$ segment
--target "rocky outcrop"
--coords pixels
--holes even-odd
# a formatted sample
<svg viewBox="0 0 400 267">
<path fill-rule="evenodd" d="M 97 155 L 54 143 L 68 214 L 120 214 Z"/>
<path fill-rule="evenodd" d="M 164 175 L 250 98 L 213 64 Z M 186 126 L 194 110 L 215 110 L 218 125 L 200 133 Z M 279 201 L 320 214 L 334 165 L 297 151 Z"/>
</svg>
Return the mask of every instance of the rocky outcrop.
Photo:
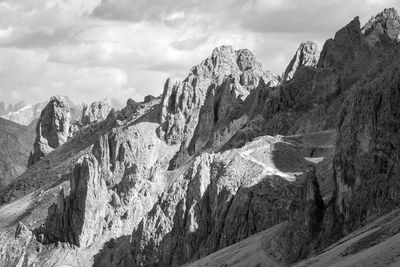
<svg viewBox="0 0 400 267">
<path fill-rule="evenodd" d="M 287 67 L 282 77 L 282 80 L 285 81 L 292 79 L 298 69 L 303 66 L 315 67 L 317 65 L 319 58 L 320 51 L 319 50 L 317 44 L 311 41 L 309 41 L 301 43 L 294 56 Z"/>
<path fill-rule="evenodd" d="M 205 102 L 210 95 L 215 95 L 221 85 L 231 87 L 233 97 L 238 100 L 244 100 L 251 90 L 255 89 L 261 79 L 270 84 L 276 84 L 277 80 L 273 77 L 265 74 L 251 52 L 247 50 L 241 50 L 235 51 L 231 46 L 222 46 L 214 50 L 211 56 L 204 61 L 199 65 L 192 68 L 187 78 L 183 82 L 174 83 L 169 79 L 166 81 L 162 98 L 162 109 L 160 117 L 161 129 L 161 137 L 169 144 L 179 143 L 185 140 L 189 143 L 197 126 L 200 113 L 219 113 L 208 109 L 203 111 L 202 108 Z M 218 103 L 209 106 L 218 110 Z"/>
<path fill-rule="evenodd" d="M 70 136 L 70 108 L 63 97 L 59 96 L 51 98 L 49 102 L 43 110 L 36 127 L 36 137 L 34 145 L 34 150 L 31 154 L 28 161 L 28 167 L 34 164 L 54 149 L 57 148 L 67 141 Z"/>
<path fill-rule="evenodd" d="M 290 144 L 282 142 L 278 139 L 266 136 L 250 143 L 238 150 L 229 151 L 221 154 L 212 154 L 204 153 L 195 159 L 188 170 L 162 195 L 160 199 L 139 225 L 132 235 L 132 247 L 131 256 L 134 266 L 151 265 L 178 265 L 207 255 L 217 250 L 238 242 L 251 235 L 291 218 L 307 225 L 303 228 L 318 229 L 314 224 L 320 224 L 323 206 L 317 181 L 312 166 Z M 294 212 L 302 213 L 303 210 L 313 210 L 312 214 L 305 213 L 304 218 Z M 302 240 L 304 245 L 308 240 Z"/>
<path fill-rule="evenodd" d="M 69 187 L 61 188 L 58 194 L 58 201 L 49 208 L 45 224 L 35 231 L 38 240 L 45 244 L 61 242 L 66 242 L 84 248 L 92 246 L 118 236 L 131 234 L 142 218 L 152 207 L 163 188 L 163 181 L 161 171 L 166 169 L 168 162 L 164 157 L 171 158 L 174 151 L 161 141 L 155 134 L 155 126 L 150 127 L 145 122 L 144 125 L 133 125 L 124 129 L 115 128 L 97 138 L 89 152 L 81 157 L 75 164 L 73 171 L 69 174 Z M 102 123 L 107 124 L 110 116 L 116 117 L 116 113 L 111 110 L 109 118 Z"/>
<path fill-rule="evenodd" d="M 400 50 L 388 31 L 380 31 L 389 36 L 386 41 L 373 42 L 369 39 L 374 30 L 362 31 L 356 18 L 326 42 L 317 65 L 296 67 L 296 76 L 274 87 L 248 50 L 236 51 L 226 46 L 216 48 L 211 57 L 192 69 L 184 81 L 176 83 L 167 80 L 160 105 L 157 98 L 138 103 L 130 99 L 122 112 L 111 110 L 104 121 L 85 127 L 68 142 L 31 168 L 16 182 L 1 193 L 2 203 L 17 199 L 18 203 L 0 207 L 0 214 L 10 215 L 0 226 L 11 224 L 20 238 L 34 234 L 45 250 L 34 255 L 54 264 L 61 258 L 60 265 L 109 266 L 157 265 L 164 266 L 184 264 L 241 241 L 250 236 L 272 228 L 274 233 L 257 245 L 272 258 L 273 264 L 286 266 L 319 251 L 370 220 L 399 207 L 399 129 L 398 119 Z M 356 251 L 365 242 L 361 236 L 352 248 Z M 14 213 L 24 201 L 30 201 L 20 213 Z M 372 22 L 368 29 L 384 27 Z M 13 251 L 12 246 L 5 249 L 0 241 L 1 251 Z M 337 141 L 334 129 L 339 125 Z M 393 229 L 391 237 L 399 232 Z"/>
<path fill-rule="evenodd" d="M 360 226 L 369 219 L 386 213 L 400 205 L 398 179 L 400 175 L 399 154 L 400 141 L 399 137 L 400 115 L 400 110 L 397 104 L 400 99 L 399 90 L 400 76 L 398 72 L 398 68 L 400 61 L 400 51 L 398 47 L 388 51 L 381 61 L 358 82 L 343 106 L 339 121 L 338 140 L 336 146 L 336 154 L 334 163 L 336 188 L 335 195 L 336 212 L 339 220 L 343 225 L 342 234 L 352 231 Z"/>
<path fill-rule="evenodd" d="M 121 110 L 120 115 L 121 119 L 127 119 L 131 117 L 133 115 L 138 111 L 140 107 L 140 103 L 139 103 L 135 101 L 131 98 L 130 97 L 127 101 L 126 106 L 122 109 Z"/>
<path fill-rule="evenodd" d="M 87 125 L 94 122 L 98 122 L 103 120 L 107 118 L 107 116 L 111 109 L 110 103 L 106 101 L 100 100 L 102 101 L 97 101 L 93 102 L 90 106 L 86 105 L 84 105 L 82 112 L 81 122 L 83 125 Z"/>
<path fill-rule="evenodd" d="M 80 246 L 86 246 L 93 243 L 96 238 L 102 234 L 104 224 L 106 223 L 104 219 L 106 216 L 106 206 L 108 202 L 107 195 L 107 187 L 104 179 L 100 179 L 98 164 L 97 159 L 93 156 L 81 158 L 77 163 L 74 169 L 70 182 L 70 192 L 68 196 L 65 196 L 64 188 L 60 191 L 57 202 L 49 208 L 45 231 L 46 239 L 41 241 L 46 242 L 52 242 L 56 241 L 67 242 Z"/>
<path fill-rule="evenodd" d="M 391 42 L 399 40 L 400 28 L 400 18 L 397 13 L 397 11 L 393 8 L 388 8 L 390 9 L 385 9 L 374 17 L 372 17 L 362 29 L 363 33 L 366 38 L 369 45 L 373 46 L 381 44 L 386 45 Z"/>
<path fill-rule="evenodd" d="M 181 149 L 171 164 L 172 169 L 186 161 L 188 155 L 192 155 L 206 146 L 209 142 L 213 142 L 214 131 L 222 125 L 232 122 L 234 115 L 250 92 L 256 88 L 260 81 L 271 86 L 278 85 L 277 79 L 269 73 L 264 72 L 252 53 L 246 49 L 235 51 L 231 46 L 222 46 L 215 49 L 210 57 L 205 60 L 199 65 L 192 68 L 187 78 L 183 82 L 173 83 L 169 78 L 165 84 L 161 104 L 159 136 L 170 144 L 181 144 Z M 223 143 L 222 137 L 218 135 L 219 142 Z M 241 127 L 236 123 L 229 126 Z"/>
<path fill-rule="evenodd" d="M 156 99 L 156 97 L 152 95 L 148 95 L 144 97 L 144 103 L 146 103 L 151 102 L 151 101 Z"/>
</svg>

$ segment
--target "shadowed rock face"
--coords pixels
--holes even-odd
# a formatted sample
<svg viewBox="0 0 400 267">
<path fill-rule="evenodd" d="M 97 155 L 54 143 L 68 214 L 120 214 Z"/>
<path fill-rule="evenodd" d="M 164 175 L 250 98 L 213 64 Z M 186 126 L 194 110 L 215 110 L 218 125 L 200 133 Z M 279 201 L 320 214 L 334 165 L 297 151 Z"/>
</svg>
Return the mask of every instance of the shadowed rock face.
<svg viewBox="0 0 400 267">
<path fill-rule="evenodd" d="M 390 211 L 400 205 L 400 188 L 398 182 L 400 175 L 399 157 L 400 153 L 400 110 L 398 104 L 400 100 L 399 88 L 400 80 L 399 70 L 400 56 L 400 51 L 398 47 L 388 51 L 381 61 L 359 81 L 344 104 L 340 115 L 337 148 L 337 152 L 335 158 L 336 206 L 341 219 L 344 225 L 344 233 L 354 230 L 370 217 L 381 215 Z"/>
<path fill-rule="evenodd" d="M 51 98 L 49 102 L 43 110 L 36 127 L 36 139 L 34 145 L 34 152 L 30 156 L 28 162 L 28 167 L 34 164 L 54 149 L 59 147 L 66 142 L 70 135 L 70 108 L 63 97 L 59 96 Z"/>
<path fill-rule="evenodd" d="M 319 58 L 320 51 L 319 50 L 317 44 L 311 41 L 306 41 L 308 42 L 301 43 L 294 56 L 287 67 L 283 75 L 282 81 L 287 81 L 291 79 L 292 79 L 298 69 L 303 66 L 315 67 L 317 65 Z"/>
<path fill-rule="evenodd" d="M 175 183 L 169 190 L 162 194 L 158 202 L 142 221 L 132 235 L 132 264 L 136 266 L 157 264 L 164 265 L 179 265 L 191 260 L 199 258 L 237 242 L 253 234 L 289 219 L 292 211 L 296 220 L 303 220 L 312 223 L 309 218 L 296 216 L 295 212 L 301 213 L 309 208 L 306 202 L 310 201 L 310 206 L 317 206 L 314 197 L 314 190 L 320 204 L 321 198 L 318 186 L 312 166 L 289 144 L 272 137 L 265 137 L 254 140 L 241 149 L 215 154 L 204 153 L 200 156 L 195 158 L 190 167 Z M 281 156 L 290 158 L 291 163 L 279 162 Z M 316 184 L 315 188 L 311 185 L 313 180 Z M 304 199 L 304 203 L 300 204 L 300 199 Z"/>
<path fill-rule="evenodd" d="M 57 241 L 68 242 L 80 246 L 86 246 L 92 244 L 95 239 L 101 235 L 105 221 L 107 200 L 107 188 L 104 180 L 100 178 L 98 163 L 95 156 L 84 157 L 79 160 L 75 166 L 70 182 L 70 194 L 66 196 L 63 188 L 59 193 L 57 203 L 50 207 L 47 221 L 45 227 L 46 240 L 42 240 L 42 242 L 48 242 Z"/>
</svg>

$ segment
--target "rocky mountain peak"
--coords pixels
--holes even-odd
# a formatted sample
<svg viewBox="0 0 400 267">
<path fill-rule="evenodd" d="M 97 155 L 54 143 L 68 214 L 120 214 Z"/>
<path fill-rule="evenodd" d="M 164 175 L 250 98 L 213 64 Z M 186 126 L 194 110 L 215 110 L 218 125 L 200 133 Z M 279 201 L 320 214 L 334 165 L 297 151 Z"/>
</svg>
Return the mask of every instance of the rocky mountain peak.
<svg viewBox="0 0 400 267">
<path fill-rule="evenodd" d="M 360 50 L 362 45 L 363 37 L 360 27 L 359 17 L 355 17 L 351 22 L 341 29 L 336 33 L 334 39 L 328 39 L 324 45 L 320 55 L 320 58 L 317 65 L 320 68 L 328 67 L 339 68 L 343 68 L 351 58 L 357 55 L 356 51 Z"/>
<path fill-rule="evenodd" d="M 362 31 L 366 37 L 369 44 L 372 46 L 380 42 L 387 42 L 388 40 L 393 41 L 398 41 L 400 30 L 400 18 L 397 13 L 397 11 L 393 8 L 388 8 L 379 13 L 375 16 L 371 17 L 371 18 L 365 25 L 362 29 Z"/>
<path fill-rule="evenodd" d="M 320 52 L 318 47 L 317 44 L 311 41 L 307 41 L 302 43 L 301 43 L 296 52 L 294 56 L 287 67 L 283 75 L 283 81 L 286 81 L 292 79 L 297 69 L 303 66 L 307 66 L 314 67 L 317 65 L 319 58 Z"/>
<path fill-rule="evenodd" d="M 70 136 L 70 119 L 71 121 L 70 108 L 66 99 L 62 96 L 53 96 L 41 113 L 39 120 L 36 127 L 36 137 L 34 145 L 34 152 L 30 156 L 28 162 L 28 166 L 32 165 L 54 149 L 57 148 L 67 141 Z"/>
<path fill-rule="evenodd" d="M 92 123 L 98 121 L 104 120 L 107 116 L 111 109 L 110 101 L 109 99 L 105 99 L 105 100 L 96 101 L 91 104 L 90 106 L 88 105 L 84 105 L 82 112 L 82 116 L 81 121 L 84 125 Z"/>
<path fill-rule="evenodd" d="M 263 71 L 260 63 L 256 61 L 255 57 L 249 50 L 245 49 L 235 51 L 231 46 L 221 46 L 214 49 L 210 57 L 201 62 L 200 64 L 192 68 L 187 78 L 180 82 L 174 83 L 169 79 L 166 81 L 162 98 L 162 107 L 160 118 L 161 127 L 159 133 L 168 143 L 179 143 L 182 141 L 190 142 L 198 124 L 200 113 L 205 113 L 216 114 L 212 118 L 208 118 L 207 121 L 212 124 L 217 122 L 223 117 L 216 115 L 221 112 L 224 114 L 229 114 L 219 110 L 229 106 L 233 107 L 237 106 L 238 102 L 243 101 L 251 91 L 257 87 L 261 78 L 267 85 L 277 85 L 278 81 L 276 77 Z M 213 125 L 205 127 L 211 132 Z M 221 92 L 226 89 L 226 94 Z M 225 99 L 221 101 L 221 96 Z M 224 102 L 224 106 L 219 104 Z M 202 106 L 206 104 L 207 108 Z"/>
</svg>

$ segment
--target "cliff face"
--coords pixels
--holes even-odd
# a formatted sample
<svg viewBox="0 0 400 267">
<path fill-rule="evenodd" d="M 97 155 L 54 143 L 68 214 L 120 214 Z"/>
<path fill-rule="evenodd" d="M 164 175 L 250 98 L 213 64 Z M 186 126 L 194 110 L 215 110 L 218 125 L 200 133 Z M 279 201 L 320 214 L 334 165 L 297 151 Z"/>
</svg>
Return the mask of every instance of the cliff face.
<svg viewBox="0 0 400 267">
<path fill-rule="evenodd" d="M 36 143 L 44 157 L 1 192 L 1 203 L 16 201 L 0 207 L 0 214 L 8 214 L 7 219 L 0 223 L 0 229 L 18 229 L 12 242 L 0 242 L 0 250 L 7 264 L 12 265 L 26 255 L 26 262 L 43 260 L 46 264 L 113 266 L 180 265 L 196 260 L 267 230 L 269 239 L 261 241 L 271 265 L 286 266 L 321 250 L 369 221 L 398 207 L 399 145 L 399 74 L 400 53 L 395 36 L 398 17 L 390 10 L 386 10 L 361 30 L 358 17 L 338 31 L 333 39 L 327 40 L 316 65 L 317 51 L 311 43 L 300 46 L 289 69 L 297 74 L 279 85 L 273 77 L 263 71 L 251 52 L 224 46 L 215 49 L 210 57 L 192 69 L 185 80 L 177 83 L 167 80 L 161 100 L 150 97 L 140 104 L 130 99 L 121 111 L 111 110 L 104 119 L 81 128 L 67 143 L 68 109 L 59 98 L 52 99 L 43 112 L 37 128 L 38 133 Z M 26 243 L 27 250 L 14 246 L 15 240 Z M 88 118 L 96 117 L 102 112 L 96 109 Z M 16 207 L 20 207 L 18 212 L 10 212 Z M 50 154 L 44 152 L 57 148 Z"/>
<path fill-rule="evenodd" d="M 67 141 L 70 135 L 70 108 L 62 96 L 57 97 L 52 97 L 41 113 L 39 120 L 36 127 L 36 137 L 34 145 L 34 150 L 29 157 L 28 163 L 28 167 L 34 164 L 54 149 L 57 148 Z"/>
<path fill-rule="evenodd" d="M 174 144 L 184 142 L 183 146 L 186 150 L 191 142 L 189 153 L 192 154 L 204 147 L 216 125 L 222 121 L 230 121 L 229 114 L 236 109 L 252 90 L 256 88 L 261 79 L 270 86 L 279 84 L 277 80 L 272 74 L 263 71 L 260 63 L 256 61 L 254 55 L 248 50 L 241 50 L 235 51 L 231 46 L 222 46 L 214 50 L 211 56 L 204 61 L 199 65 L 192 68 L 187 78 L 183 81 L 174 84 L 171 80 L 167 80 L 162 98 L 162 108 L 160 118 L 160 122 L 161 126 L 159 131 L 160 135 L 167 143 Z"/>
<path fill-rule="evenodd" d="M 105 100 L 100 100 L 102 101 L 96 101 L 89 105 L 84 105 L 82 112 L 81 122 L 84 126 L 85 125 L 103 120 L 107 118 L 107 116 L 111 110 L 111 106 L 110 103 Z"/>
<path fill-rule="evenodd" d="M 317 65 L 319 58 L 320 51 L 319 50 L 317 44 L 311 41 L 309 41 L 301 43 L 294 56 L 287 67 L 283 75 L 282 80 L 285 81 L 292 79 L 298 69 L 303 66 L 315 67 Z"/>
<path fill-rule="evenodd" d="M 362 29 L 363 32 L 366 38 L 368 43 L 372 46 L 377 45 L 385 45 L 389 44 L 394 41 L 398 41 L 400 37 L 398 37 L 400 29 L 400 19 L 397 12 L 394 8 L 388 8 L 390 9 L 385 9 L 381 12 L 371 18 L 368 22 Z"/>
<path fill-rule="evenodd" d="M 132 235 L 132 250 L 130 255 L 133 265 L 138 266 L 150 264 L 177 265 L 205 256 L 215 251 L 238 242 L 251 235 L 271 227 L 292 217 L 301 220 L 295 212 L 301 213 L 300 209 L 311 210 L 308 206 L 297 203 L 300 198 L 310 202 L 310 206 L 323 209 L 322 201 L 316 176 L 312 164 L 304 159 L 293 144 L 271 137 L 264 137 L 255 140 L 240 149 L 214 154 L 205 153 L 195 158 L 186 171 L 177 177 L 174 183 L 159 199 L 150 212 L 146 215 Z M 316 187 L 311 186 L 314 180 Z M 314 201 L 314 194 L 318 196 Z M 290 159 L 291 163 L 285 161 Z"/>
<path fill-rule="evenodd" d="M 337 148 L 335 159 L 336 197 L 335 201 L 344 224 L 345 233 L 358 227 L 369 218 L 387 213 L 400 204 L 398 193 L 399 189 L 397 181 L 400 174 L 399 159 L 399 109 L 397 104 L 400 96 L 398 90 L 400 78 L 398 74 L 398 65 L 400 61 L 400 51 L 397 47 L 388 52 L 380 62 L 359 81 L 344 104 L 343 109 L 340 115 Z"/>
</svg>

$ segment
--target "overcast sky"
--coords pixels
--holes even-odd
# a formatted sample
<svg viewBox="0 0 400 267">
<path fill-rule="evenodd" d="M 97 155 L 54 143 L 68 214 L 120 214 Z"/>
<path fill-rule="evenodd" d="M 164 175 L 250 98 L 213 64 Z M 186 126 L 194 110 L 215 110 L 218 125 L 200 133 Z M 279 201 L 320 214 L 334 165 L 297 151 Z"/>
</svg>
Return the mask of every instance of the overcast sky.
<svg viewBox="0 0 400 267">
<path fill-rule="evenodd" d="M 147 94 L 161 95 L 165 79 L 169 77 L 177 79 L 185 77 L 191 67 L 210 55 L 213 48 L 223 44 L 231 44 L 235 49 L 250 48 L 265 68 L 279 74 L 283 71 L 301 41 L 314 40 L 321 48 L 324 42 L 356 16 L 360 16 L 362 24 L 385 7 L 394 7 L 399 10 L 400 4 L 398 0 L 211 0 L 41 0 L 0 0 L 0 99 L 8 103 L 23 100 L 30 102 L 43 101 L 56 94 L 67 94 L 75 103 L 88 102 L 106 97 L 112 97 L 124 102 L 130 97 L 139 100 Z"/>
</svg>

